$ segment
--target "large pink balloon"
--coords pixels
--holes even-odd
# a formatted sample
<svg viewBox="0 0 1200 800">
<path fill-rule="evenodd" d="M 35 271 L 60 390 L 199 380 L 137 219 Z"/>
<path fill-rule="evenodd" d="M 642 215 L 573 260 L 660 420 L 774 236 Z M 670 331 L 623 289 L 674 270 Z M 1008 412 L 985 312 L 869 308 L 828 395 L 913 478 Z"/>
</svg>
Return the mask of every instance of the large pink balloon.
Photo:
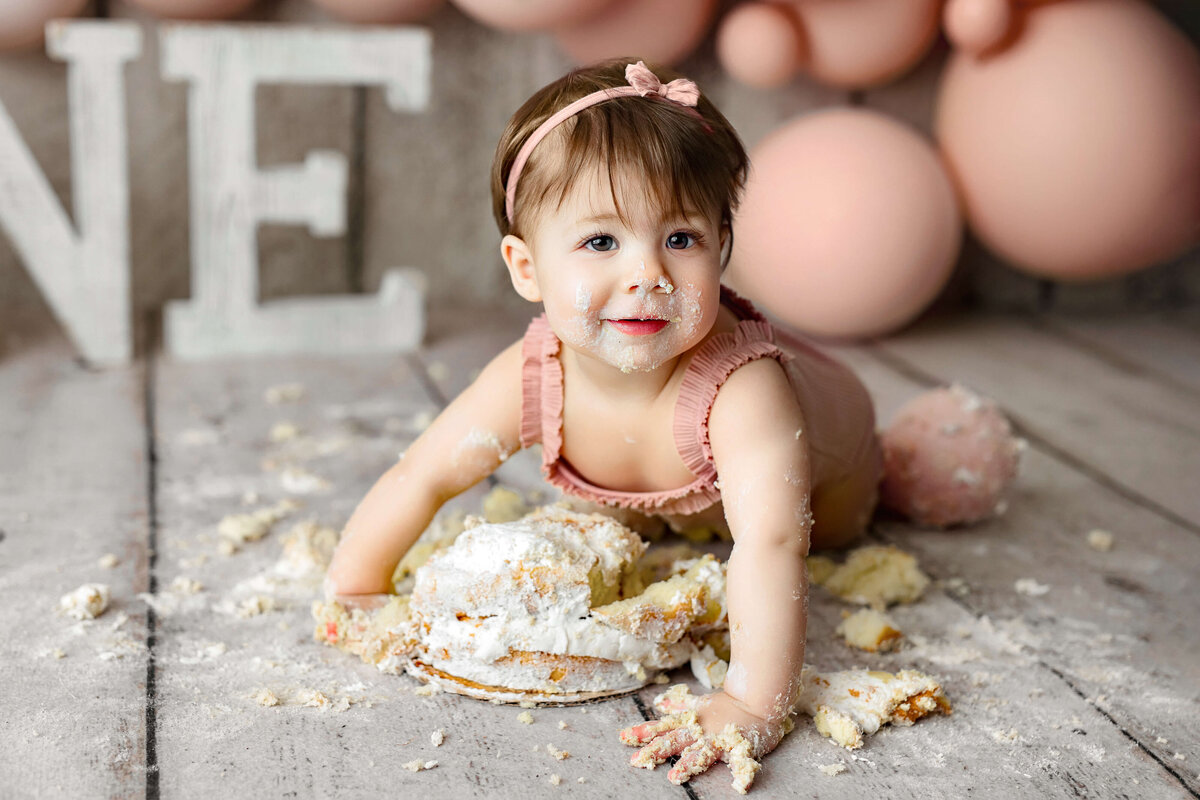
<svg viewBox="0 0 1200 800">
<path fill-rule="evenodd" d="M 1071 281 L 1121 274 L 1164 261 L 1200 240 L 1200 53 L 1149 4 L 1124 0 L 1075 0 L 1026 10 L 1016 43 L 993 56 L 979 60 L 960 52 L 950 60 L 940 85 L 935 124 L 942 150 L 963 195 L 967 219 L 985 244 L 1008 261 L 1035 274 Z"/>
<path fill-rule="evenodd" d="M 864 337 L 889 332 L 911 320 L 936 296 L 949 277 L 960 249 L 962 225 L 954 191 L 933 147 L 914 130 L 878 112 L 858 109 L 835 109 L 804 116 L 772 132 L 751 154 L 752 172 L 744 201 L 735 221 L 735 248 L 728 275 L 729 283 L 790 325 L 814 335 L 842 338 Z"/>
<path fill-rule="evenodd" d="M 493 28 L 514 31 L 548 30 L 559 26 L 572 24 L 595 14 L 611 4 L 615 0 L 451 0 L 461 10 L 478 21 Z"/>
<path fill-rule="evenodd" d="M 397 24 L 415 22 L 426 18 L 444 4 L 445 0 L 311 0 L 317 5 L 338 17 L 355 23 L 372 24 Z"/>
<path fill-rule="evenodd" d="M 896 77 L 916 64 L 930 48 L 937 35 L 942 0 L 792 0 L 800 19 L 808 54 L 807 69 L 816 80 L 839 87 L 858 88 L 882 84 Z"/>
<path fill-rule="evenodd" d="M 750 86 L 768 88 L 779 86 L 789 81 L 799 71 L 802 55 L 802 42 L 796 19 L 790 8 L 784 4 L 764 2 L 750 2 L 736 7 L 721 20 L 716 41 L 717 56 L 725 70 L 736 79 Z"/>
<path fill-rule="evenodd" d="M 689 56 L 700 43 L 712 24 L 717 7 L 717 0 L 618 0 L 610 9 L 576 24 L 557 28 L 554 33 L 562 48 L 578 63 L 583 64 L 620 56 L 636 56 L 651 62 L 674 64 Z"/>
<path fill-rule="evenodd" d="M 168 18 L 206 20 L 229 18 L 244 11 L 256 2 L 256 0 L 129 0 L 134 4 L 142 7 L 159 16 Z"/>
<path fill-rule="evenodd" d="M 87 3 L 87 0 L 0 0 L 0 50 L 11 50 L 32 48 L 43 42 L 45 23 L 51 19 L 77 16 Z"/>
</svg>

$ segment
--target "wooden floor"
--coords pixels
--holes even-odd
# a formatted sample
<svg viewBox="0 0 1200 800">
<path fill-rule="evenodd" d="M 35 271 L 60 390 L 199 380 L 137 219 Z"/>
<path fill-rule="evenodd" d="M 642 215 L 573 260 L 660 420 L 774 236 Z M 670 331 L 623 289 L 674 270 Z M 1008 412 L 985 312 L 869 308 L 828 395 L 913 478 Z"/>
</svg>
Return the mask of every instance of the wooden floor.
<svg viewBox="0 0 1200 800">
<path fill-rule="evenodd" d="M 518 710 L 448 695 L 421 696 L 410 678 L 388 676 L 312 642 L 307 593 L 276 591 L 279 609 L 243 619 L 237 604 L 270 588 L 284 526 L 304 518 L 336 527 L 419 428 L 493 353 L 518 336 L 524 322 L 491 313 L 437 318 L 424 351 L 413 357 L 261 360 L 184 365 L 157 357 L 128 369 L 96 371 L 80 366 L 60 336 L 10 337 L 0 353 L 0 597 L 5 635 L 0 642 L 0 797 L 554 797 L 725 797 L 733 795 L 724 767 L 675 788 L 660 771 L 632 770 L 616 730 L 643 718 L 654 691 L 595 705 L 533 710 L 533 725 L 518 723 Z M 955 714 L 881 732 L 853 755 L 819 736 L 806 720 L 768 759 L 752 795 L 764 798 L 1047 797 L 1200 798 L 1200 313 L 1108 319 L 960 316 L 933 320 L 872 346 L 837 350 L 871 386 L 883 422 L 906 399 L 928 386 L 958 380 L 997 399 L 1031 444 L 1007 515 L 967 531 L 936 532 L 888 521 L 871 535 L 914 553 L 936 584 L 919 603 L 894 610 L 910 641 L 899 653 L 877 656 L 851 652 L 831 635 L 843 606 L 815 588 L 807 660 L 817 666 L 915 667 L 941 677 Z M 216 525 L 222 517 L 280 500 L 306 487 L 303 509 L 265 538 L 228 557 L 218 553 Z M 59 596 L 88 581 L 112 585 L 113 606 L 95 622 L 75 623 L 54 612 Z M 499 481 L 528 491 L 540 486 L 533 454 L 520 454 L 497 475 Z M 305 397 L 283 405 L 265 401 L 268 388 L 302 383 Z M 298 463 L 326 487 L 281 480 L 284 463 Z M 273 443 L 269 430 L 283 420 L 299 426 L 302 439 Z M 1113 532 L 1111 552 L 1089 548 L 1085 535 L 1096 527 Z M 181 575 L 204 584 L 198 595 L 171 589 Z M 309 689 L 329 697 L 332 708 L 301 706 Z M 262 708 L 251 696 L 265 687 L 283 704 Z M 455 502 L 476 510 L 486 485 Z M 401 766 L 418 758 L 438 767 L 414 774 Z M 1033 594 L 1016 591 L 1021 578 L 1046 587 Z M 837 762 L 848 768 L 832 778 L 817 769 Z M 550 757 L 547 744 L 571 753 L 564 761 Z M 121 560 L 113 569 L 97 563 L 108 552 Z"/>
</svg>

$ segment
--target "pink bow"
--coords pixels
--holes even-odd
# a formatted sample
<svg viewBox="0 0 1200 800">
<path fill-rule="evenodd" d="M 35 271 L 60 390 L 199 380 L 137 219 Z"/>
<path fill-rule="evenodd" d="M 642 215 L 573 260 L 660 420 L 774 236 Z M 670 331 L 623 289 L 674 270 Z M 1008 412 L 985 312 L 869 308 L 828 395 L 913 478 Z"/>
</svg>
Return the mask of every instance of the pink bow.
<svg viewBox="0 0 1200 800">
<path fill-rule="evenodd" d="M 627 66 L 625 76 L 629 84 L 642 96 L 653 94 L 685 106 L 696 107 L 701 92 L 693 81 L 683 78 L 675 79 L 664 85 L 660 80 L 642 61 Z"/>
</svg>

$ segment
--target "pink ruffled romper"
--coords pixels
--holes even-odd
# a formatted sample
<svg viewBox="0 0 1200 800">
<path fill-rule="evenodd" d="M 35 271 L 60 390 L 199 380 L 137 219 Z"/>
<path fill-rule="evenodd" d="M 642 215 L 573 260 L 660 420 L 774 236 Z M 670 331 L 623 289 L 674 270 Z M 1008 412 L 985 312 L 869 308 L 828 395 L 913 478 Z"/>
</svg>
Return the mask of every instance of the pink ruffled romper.
<svg viewBox="0 0 1200 800">
<path fill-rule="evenodd" d="M 679 489 L 657 492 L 630 492 L 613 490 L 591 484 L 562 457 L 563 374 L 559 357 L 560 343 L 543 314 L 530 322 L 523 340 L 523 390 L 520 438 L 523 447 L 542 444 L 542 470 L 547 481 L 569 495 L 595 503 L 666 517 L 676 529 L 689 527 L 676 521 L 690 517 L 710 519 L 719 511 L 721 498 L 708 432 L 708 416 L 721 385 L 737 368 L 762 357 L 776 358 L 786 370 L 804 415 L 813 489 L 849 475 L 869 458 L 877 471 L 880 460 L 872 401 L 864 386 L 849 369 L 796 338 L 774 328 L 749 302 L 722 286 L 722 304 L 734 312 L 740 321 L 734 331 L 715 335 L 699 347 L 685 373 L 675 407 L 673 429 L 677 451 L 696 479 Z"/>
</svg>

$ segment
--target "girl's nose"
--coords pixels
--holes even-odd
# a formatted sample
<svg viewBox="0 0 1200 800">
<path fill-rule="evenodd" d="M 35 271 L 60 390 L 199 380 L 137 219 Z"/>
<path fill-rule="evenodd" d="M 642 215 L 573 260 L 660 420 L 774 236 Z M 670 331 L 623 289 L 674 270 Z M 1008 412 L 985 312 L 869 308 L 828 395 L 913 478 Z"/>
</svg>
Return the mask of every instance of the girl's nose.
<svg viewBox="0 0 1200 800">
<path fill-rule="evenodd" d="M 670 294 L 674 289 L 662 265 L 655 259 L 641 260 L 629 282 L 626 291 L 640 293 L 660 292 Z"/>
</svg>

